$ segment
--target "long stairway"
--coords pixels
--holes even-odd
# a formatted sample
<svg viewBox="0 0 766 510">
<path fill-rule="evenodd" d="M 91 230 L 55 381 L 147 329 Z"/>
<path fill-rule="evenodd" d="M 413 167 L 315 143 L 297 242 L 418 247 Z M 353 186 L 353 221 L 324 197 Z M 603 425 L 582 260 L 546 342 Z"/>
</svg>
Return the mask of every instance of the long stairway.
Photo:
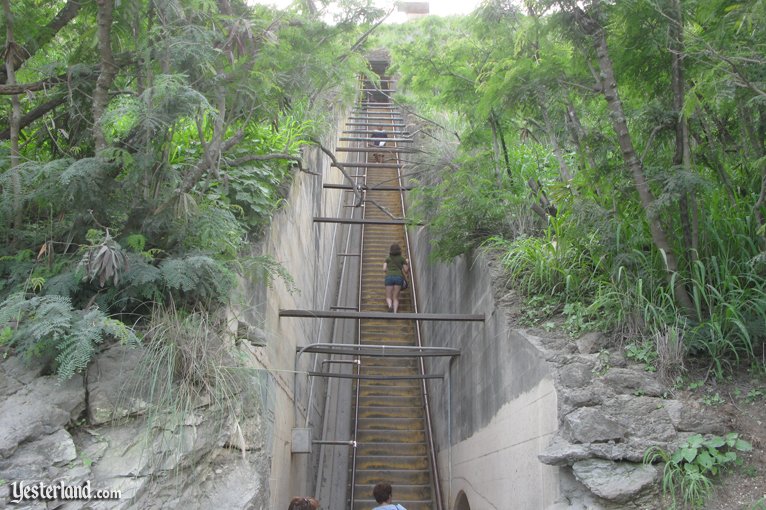
<svg viewBox="0 0 766 510">
<path fill-rule="evenodd" d="M 394 489 L 394 501 L 411 510 L 434 510 L 432 481 L 426 436 L 423 393 L 418 360 L 412 358 L 362 357 L 358 375 L 383 377 L 383 379 L 358 379 L 357 430 L 357 447 L 354 477 L 354 510 L 370 509 L 377 505 L 372 496 L 373 486 L 379 482 L 390 482 Z M 393 243 L 399 243 L 405 257 L 410 259 L 403 225 L 379 224 L 365 224 L 363 230 L 362 268 L 360 311 L 386 312 L 383 264 Z M 364 220 L 389 220 L 403 217 L 401 190 L 372 189 L 379 186 L 395 187 L 400 186 L 396 153 L 386 152 L 381 167 L 368 168 L 365 183 L 369 190 L 366 194 Z M 415 322 L 383 319 L 362 319 L 360 326 L 360 341 L 362 345 L 417 346 Z M 393 139 L 401 138 L 380 117 L 389 117 L 391 124 L 399 123 L 398 113 L 388 109 L 370 107 L 363 110 Z M 415 312 L 410 289 L 400 293 L 400 312 Z"/>
<path fill-rule="evenodd" d="M 344 218 L 314 217 L 316 224 L 337 223 L 350 225 L 349 240 L 352 234 L 360 252 L 337 253 L 341 257 L 359 257 L 358 301 L 356 292 L 341 294 L 354 297 L 328 309 L 279 309 L 279 316 L 355 321 L 358 342 L 320 341 L 302 348 L 296 359 L 303 353 L 321 353 L 333 356 L 318 372 L 309 372 L 309 376 L 349 379 L 353 380 L 352 395 L 335 390 L 327 394 L 327 404 L 334 398 L 345 403 L 351 400 L 351 438 L 345 420 L 328 423 L 314 443 L 320 445 L 320 459 L 324 448 L 350 446 L 349 469 L 341 468 L 343 475 L 323 476 L 323 463 L 317 477 L 317 490 L 324 489 L 330 500 L 345 500 L 344 509 L 367 510 L 377 506 L 372 495 L 374 485 L 381 482 L 392 483 L 394 501 L 411 510 L 440 510 L 444 509 L 439 480 L 434 477 L 436 460 L 430 429 L 430 417 L 425 380 L 443 378 L 445 374 L 426 374 L 423 358 L 433 356 L 459 357 L 460 351 L 452 348 L 421 345 L 417 321 L 485 321 L 485 314 L 419 313 L 414 295 L 415 286 L 401 293 L 399 314 L 386 312 L 383 265 L 392 243 L 400 244 L 405 257 L 411 261 L 403 211 L 402 154 L 410 153 L 412 140 L 400 115 L 388 100 L 389 86 L 370 90 L 370 81 L 361 86 L 365 98 L 350 116 L 340 141 L 350 143 L 336 147 L 336 153 L 350 153 L 344 162 L 333 161 L 348 177 L 344 184 L 323 184 L 326 189 L 340 189 L 353 194 Z M 372 137 L 379 129 L 387 132 L 385 147 L 371 146 L 381 138 Z M 381 81 L 390 85 L 393 81 L 381 75 Z M 354 373 L 337 368 L 354 366 Z M 335 433 L 339 430 L 344 431 L 340 438 Z M 383 154 L 383 161 L 374 154 Z"/>
</svg>

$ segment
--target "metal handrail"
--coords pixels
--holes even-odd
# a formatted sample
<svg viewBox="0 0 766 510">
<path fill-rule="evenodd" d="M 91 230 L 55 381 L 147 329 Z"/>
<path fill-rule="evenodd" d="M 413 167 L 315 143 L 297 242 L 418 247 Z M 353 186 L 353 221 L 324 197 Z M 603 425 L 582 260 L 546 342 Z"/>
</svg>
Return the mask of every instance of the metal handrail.
<svg viewBox="0 0 766 510">
<path fill-rule="evenodd" d="M 427 379 L 422 379 L 422 385 L 425 415 L 426 423 L 425 427 L 431 466 L 431 472 L 434 488 L 437 510 L 443 510 L 444 506 L 440 482 L 438 474 L 437 462 L 432 431 L 432 422 L 430 410 L 430 402 L 427 383 Z M 410 263 L 411 281 L 411 289 L 414 312 L 418 314 L 417 294 L 416 289 L 415 274 Z M 405 226 L 404 231 L 408 257 L 412 258 L 411 246 L 407 228 Z M 418 346 L 422 347 L 421 327 L 420 321 L 416 320 L 416 333 Z M 402 217 L 406 219 L 406 208 L 404 198 L 404 192 L 400 190 L 400 197 L 402 209 Z M 418 359 L 422 376 L 426 374 L 424 358 Z M 404 187 L 401 169 L 397 168 L 398 183 L 400 187 Z M 396 154 L 397 164 L 400 156 Z"/>
<path fill-rule="evenodd" d="M 315 488 L 318 492 L 323 473 L 324 461 L 324 456 L 325 452 L 323 443 L 319 443 L 319 458 Z M 328 381 L 328 390 L 325 399 L 325 410 L 323 414 L 322 427 L 322 437 L 324 437 L 324 431 L 326 430 L 328 417 L 329 396 L 330 394 L 329 387 L 330 383 Z M 330 263 L 334 263 L 335 247 L 335 237 L 338 231 L 334 231 L 331 252 L 331 259 Z M 340 281 L 343 281 L 347 266 L 345 259 L 341 262 Z M 350 229 L 346 233 L 345 248 L 347 252 L 350 246 L 351 234 Z M 343 297 L 342 292 L 339 291 L 335 299 L 336 305 L 340 303 Z M 343 200 L 338 200 L 338 210 L 337 214 L 339 217 L 343 204 Z M 296 355 L 296 375 L 297 373 L 297 362 L 302 351 Z M 311 404 L 311 397 L 306 407 L 310 410 Z M 321 333 L 321 321 L 318 329 Z M 333 322 L 333 333 L 335 329 L 335 322 Z M 330 337 L 334 339 L 334 332 Z M 351 213 L 352 217 L 354 213 L 352 209 Z"/>
<path fill-rule="evenodd" d="M 364 252 L 364 241 L 365 227 L 362 223 L 361 228 L 359 246 L 359 277 L 358 290 L 357 309 L 361 310 L 362 298 L 363 268 Z M 360 386 L 357 382 L 355 389 L 354 396 L 353 440 L 354 445 L 358 444 L 358 430 L 360 391 Z M 353 509 L 355 494 L 355 484 L 357 451 L 356 446 L 352 449 L 351 478 L 349 501 L 349 508 Z M 357 319 L 357 333 L 356 344 L 361 346 L 361 319 Z M 366 189 L 367 183 L 367 170 L 365 168 L 362 174 L 363 185 Z M 362 212 L 362 218 L 366 217 L 366 205 L 363 199 L 361 202 Z M 361 375 L 361 362 L 354 367 L 357 376 Z M 365 153 L 365 162 L 368 162 L 369 157 Z M 363 198 L 366 196 L 366 191 L 362 190 Z"/>
</svg>

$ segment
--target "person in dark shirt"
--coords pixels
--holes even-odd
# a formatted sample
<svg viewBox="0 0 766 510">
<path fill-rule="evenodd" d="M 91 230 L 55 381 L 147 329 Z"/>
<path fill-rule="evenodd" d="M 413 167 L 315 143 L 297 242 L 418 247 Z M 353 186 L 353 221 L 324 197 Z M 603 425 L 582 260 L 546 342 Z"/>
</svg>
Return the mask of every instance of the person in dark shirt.
<svg viewBox="0 0 766 510">
<path fill-rule="evenodd" d="M 389 312 L 397 313 L 399 306 L 399 294 L 405 282 L 405 277 L 409 269 L 408 260 L 402 256 L 401 248 L 396 242 L 390 246 L 389 255 L 384 262 L 383 269 L 386 274 L 385 278 L 386 300 Z"/>
</svg>

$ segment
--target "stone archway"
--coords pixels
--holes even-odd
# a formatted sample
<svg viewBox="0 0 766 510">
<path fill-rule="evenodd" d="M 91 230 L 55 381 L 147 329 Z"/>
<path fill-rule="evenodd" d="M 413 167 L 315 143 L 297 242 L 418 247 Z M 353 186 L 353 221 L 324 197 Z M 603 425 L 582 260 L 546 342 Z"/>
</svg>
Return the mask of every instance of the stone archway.
<svg viewBox="0 0 766 510">
<path fill-rule="evenodd" d="M 470 506 L 466 494 L 462 491 L 460 491 L 456 499 L 454 510 L 470 510 Z"/>
</svg>

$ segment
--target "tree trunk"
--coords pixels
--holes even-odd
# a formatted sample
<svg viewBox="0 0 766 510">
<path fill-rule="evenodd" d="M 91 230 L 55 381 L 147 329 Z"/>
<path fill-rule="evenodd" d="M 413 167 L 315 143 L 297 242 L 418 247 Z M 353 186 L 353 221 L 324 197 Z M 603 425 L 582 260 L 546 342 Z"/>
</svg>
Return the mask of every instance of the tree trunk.
<svg viewBox="0 0 766 510">
<path fill-rule="evenodd" d="M 747 141 L 745 151 L 748 156 L 754 159 L 764 156 L 764 145 L 759 139 L 752 109 L 745 103 L 746 99 L 741 96 L 737 98 L 737 104 L 739 112 L 739 120 L 744 132 L 743 139 Z"/>
<path fill-rule="evenodd" d="M 100 60 L 100 73 L 93 94 L 93 129 L 96 155 L 107 146 L 101 122 L 108 103 L 108 93 L 115 77 L 117 67 L 114 61 L 111 46 L 111 27 L 113 19 L 113 0 L 96 0 L 98 8 L 97 18 L 98 30 L 97 34 Z"/>
<path fill-rule="evenodd" d="M 497 129 L 499 134 L 499 138 L 504 159 L 506 172 L 511 182 L 513 181 L 513 177 L 512 172 L 509 155 L 503 131 L 501 126 L 499 122 L 496 117 L 496 121 Z"/>
<path fill-rule="evenodd" d="M 691 172 L 691 156 L 689 138 L 688 122 L 683 113 L 683 109 L 686 90 L 684 78 L 683 62 L 684 58 L 683 25 L 683 14 L 680 0 L 673 0 L 670 21 L 669 39 L 671 59 L 671 86 L 673 94 L 673 105 L 676 116 L 676 130 L 675 151 L 673 163 L 676 168 L 681 168 L 686 172 Z M 698 227 L 695 223 L 696 211 L 692 212 L 691 208 L 696 206 L 696 200 L 693 191 L 682 190 L 679 202 L 679 210 L 684 240 L 684 247 L 689 265 L 697 259 L 697 237 Z"/>
<path fill-rule="evenodd" d="M 67 97 L 65 95 L 58 97 L 56 97 L 40 105 L 27 113 L 20 118 L 18 127 L 19 131 L 44 115 L 67 101 Z M 0 132 L 0 140 L 9 140 L 11 136 L 11 129 L 9 125 L 9 128 Z"/>
<path fill-rule="evenodd" d="M 543 119 L 546 132 L 548 136 L 549 140 L 553 147 L 554 154 L 559 164 L 561 179 L 565 182 L 569 182 L 572 178 L 567 164 L 560 146 L 558 138 L 550 121 L 545 102 L 545 98 L 538 97 L 538 101 Z"/>
<path fill-rule="evenodd" d="M 585 134 L 574 106 L 569 98 L 567 98 L 567 118 L 571 127 L 571 131 L 573 139 L 578 148 L 578 152 L 580 153 L 582 158 L 586 160 L 591 169 L 596 169 L 596 163 L 589 145 L 584 140 Z"/>
<path fill-rule="evenodd" d="M 490 113 L 489 121 L 492 127 L 494 137 L 499 144 L 501 149 L 506 172 L 509 179 L 513 179 L 509 156 L 502 128 L 497 115 L 493 109 Z M 499 182 L 500 174 L 499 176 L 499 170 L 497 176 Z"/>
<path fill-rule="evenodd" d="M 58 32 L 58 31 L 75 18 L 79 11 L 82 2 L 79 0 L 68 0 L 64 6 L 50 22 L 44 27 L 36 31 L 36 36 L 30 40 L 24 42 L 23 45 L 25 51 L 19 52 L 15 55 L 12 66 L 14 71 L 19 69 L 24 62 L 30 58 L 43 46 L 52 40 Z M 0 84 L 8 83 L 8 79 L 10 74 L 7 67 L 0 71 Z"/>
<path fill-rule="evenodd" d="M 632 176 L 635 188 L 639 196 L 650 230 L 652 239 L 657 249 L 663 253 L 669 281 L 673 281 L 676 301 L 687 314 L 694 314 L 694 307 L 685 287 L 677 276 L 678 266 L 677 259 L 659 220 L 649 214 L 654 198 L 645 176 L 643 166 L 637 155 L 630 135 L 621 100 L 618 94 L 617 85 L 612 62 L 608 50 L 605 31 L 598 21 L 588 15 L 577 6 L 572 7 L 563 2 L 562 8 L 572 8 L 578 22 L 587 34 L 592 37 L 600 69 L 599 75 L 602 92 L 610 109 L 613 128 L 617 135 L 624 161 Z M 594 7 L 598 8 L 600 2 L 594 1 Z"/>
<path fill-rule="evenodd" d="M 714 137 L 704 110 L 697 108 L 697 114 L 705 139 L 705 149 L 702 153 L 707 164 L 715 170 L 731 201 L 734 202 L 735 198 L 735 193 L 729 175 L 719 157 L 719 141 Z"/>
<path fill-rule="evenodd" d="M 498 185 L 500 181 L 500 151 L 498 137 L 498 130 L 495 121 L 494 116 L 491 112 L 488 118 L 489 122 L 492 133 L 492 137 L 493 157 L 495 181 Z"/>
<path fill-rule="evenodd" d="M 22 226 L 23 220 L 21 176 L 16 169 L 20 162 L 19 141 L 21 110 L 20 102 L 17 95 L 12 95 L 11 112 L 9 122 L 10 153 L 9 170 L 12 182 L 13 204 L 13 226 L 16 232 L 13 237 L 15 238 Z M 14 21 L 9 0 L 3 0 L 3 11 L 6 23 L 5 69 L 8 84 L 15 85 L 16 81 L 14 62 L 16 61 L 16 54 L 19 53 L 14 38 Z"/>
</svg>

